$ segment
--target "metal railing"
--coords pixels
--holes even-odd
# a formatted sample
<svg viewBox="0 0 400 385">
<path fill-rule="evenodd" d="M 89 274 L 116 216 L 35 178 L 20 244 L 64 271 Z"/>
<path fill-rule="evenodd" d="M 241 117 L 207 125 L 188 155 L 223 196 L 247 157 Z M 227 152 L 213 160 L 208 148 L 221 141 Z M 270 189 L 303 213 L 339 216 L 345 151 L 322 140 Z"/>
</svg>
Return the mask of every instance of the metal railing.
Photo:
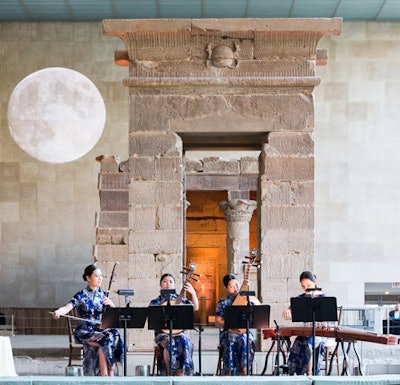
<svg viewBox="0 0 400 385">
<path fill-rule="evenodd" d="M 393 310 L 393 306 L 374 306 L 359 307 L 343 307 L 341 325 L 350 327 L 379 334 L 399 334 L 400 330 L 400 319 L 398 327 L 392 323 L 394 322 L 389 322 L 389 311 Z"/>
</svg>

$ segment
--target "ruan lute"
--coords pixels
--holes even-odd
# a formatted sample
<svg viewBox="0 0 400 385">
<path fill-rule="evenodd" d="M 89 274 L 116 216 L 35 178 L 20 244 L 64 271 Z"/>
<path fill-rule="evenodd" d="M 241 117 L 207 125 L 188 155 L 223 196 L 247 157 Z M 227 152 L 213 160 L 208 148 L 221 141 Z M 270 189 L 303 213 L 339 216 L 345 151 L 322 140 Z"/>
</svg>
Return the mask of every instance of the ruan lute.
<svg viewBox="0 0 400 385">
<path fill-rule="evenodd" d="M 262 267 L 260 261 L 256 261 L 258 254 L 258 249 L 252 249 L 249 256 L 244 257 L 249 261 L 242 261 L 246 265 L 243 282 L 241 286 L 239 294 L 235 298 L 231 306 L 244 306 L 248 304 L 248 300 L 254 305 L 260 305 L 261 303 L 256 296 L 246 296 L 240 295 L 240 292 L 244 292 L 249 291 L 249 280 L 250 268 L 253 266 L 258 268 Z M 246 329 L 230 329 L 229 331 L 237 333 L 242 334 L 246 333 Z"/>
<path fill-rule="evenodd" d="M 193 280 L 197 282 L 199 280 L 195 277 L 199 277 L 202 275 L 195 273 L 195 272 L 197 265 L 193 263 L 190 263 L 188 268 L 184 267 L 181 273 L 186 275 L 185 279 L 182 286 L 181 290 L 178 295 L 176 300 L 171 300 L 165 301 L 162 305 L 166 306 L 167 305 L 178 305 L 182 304 L 182 299 L 184 298 L 185 292 L 185 284 Z M 172 332 L 173 335 L 183 332 L 183 330 L 173 329 Z M 163 330 L 161 331 L 168 334 L 170 330 Z"/>
</svg>

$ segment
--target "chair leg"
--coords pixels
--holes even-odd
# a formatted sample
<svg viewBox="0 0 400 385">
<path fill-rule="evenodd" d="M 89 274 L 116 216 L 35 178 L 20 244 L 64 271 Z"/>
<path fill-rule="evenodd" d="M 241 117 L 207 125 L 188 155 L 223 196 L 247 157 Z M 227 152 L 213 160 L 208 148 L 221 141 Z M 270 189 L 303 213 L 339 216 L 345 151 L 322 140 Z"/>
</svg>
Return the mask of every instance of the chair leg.
<svg viewBox="0 0 400 385">
<path fill-rule="evenodd" d="M 68 366 L 71 366 L 72 362 L 72 353 L 73 349 L 70 345 L 69 350 L 69 357 Z"/>
<path fill-rule="evenodd" d="M 158 360 L 159 348 L 157 344 L 154 348 L 153 364 L 152 369 L 152 376 L 156 375 L 154 374 L 158 375 Z"/>
<path fill-rule="evenodd" d="M 329 371 L 331 363 L 333 367 L 334 360 L 336 361 L 337 375 L 340 376 L 340 367 L 338 350 L 333 350 L 332 354 L 329 347 L 326 347 L 325 356 L 325 369 L 324 367 L 325 373 L 326 375 L 330 375 L 330 373 Z"/>
<path fill-rule="evenodd" d="M 338 377 L 340 375 L 340 371 L 339 360 L 339 355 L 337 350 L 335 354 L 336 358 L 337 372 Z"/>
<path fill-rule="evenodd" d="M 222 348 L 220 344 L 218 347 L 218 360 L 217 364 L 216 375 L 221 375 L 222 371 Z"/>
<path fill-rule="evenodd" d="M 170 375 L 169 368 L 169 360 L 165 357 L 164 356 L 164 349 L 158 345 L 157 344 L 154 348 L 153 366 L 152 371 L 152 376 L 157 375 L 155 376 L 161 375 L 164 362 L 166 369 L 166 375 L 168 376 Z"/>
</svg>

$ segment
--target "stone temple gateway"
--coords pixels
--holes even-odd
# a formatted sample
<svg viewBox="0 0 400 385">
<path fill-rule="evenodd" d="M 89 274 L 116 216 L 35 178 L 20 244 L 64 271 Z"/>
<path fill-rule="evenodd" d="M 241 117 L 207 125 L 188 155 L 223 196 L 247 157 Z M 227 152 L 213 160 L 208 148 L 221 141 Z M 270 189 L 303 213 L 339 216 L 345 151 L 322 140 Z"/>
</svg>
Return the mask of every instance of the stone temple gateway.
<svg viewBox="0 0 400 385">
<path fill-rule="evenodd" d="M 167 271 L 179 276 L 180 269 L 187 263 L 186 210 L 191 203 L 186 196 L 191 191 L 226 191 L 226 198 L 220 205 L 226 219 L 226 268 L 217 275 L 221 278 L 227 271 L 242 274 L 241 261 L 249 252 L 249 223 L 254 211 L 256 218 L 256 241 L 262 265 L 258 272 L 257 294 L 263 303 L 273 304 L 271 319 L 280 319 L 281 310 L 287 306 L 289 288 L 298 285 L 298 273 L 307 268 L 312 269 L 314 261 L 314 152 L 313 148 L 314 110 L 313 90 L 322 81 L 316 74 L 316 66 L 327 63 L 327 51 L 317 47 L 324 35 L 340 35 L 342 28 L 342 19 L 161 19 L 157 20 L 103 20 L 103 34 L 121 38 L 127 49 L 115 51 L 115 64 L 129 67 L 129 73 L 122 83 L 129 89 L 129 159 L 119 162 L 112 156 L 100 156 L 101 170 L 99 175 L 100 209 L 97 219 L 95 258 L 109 270 L 115 262 L 119 262 L 119 285 L 135 289 L 135 306 L 146 305 L 157 293 L 159 276 Z M 235 163 L 223 162 L 216 158 L 205 158 L 201 163 L 188 159 L 186 155 L 189 150 L 201 151 L 206 149 L 251 150 L 259 151 L 259 159 L 243 158 Z M 152 337 L 135 338 L 135 344 Z"/>
</svg>

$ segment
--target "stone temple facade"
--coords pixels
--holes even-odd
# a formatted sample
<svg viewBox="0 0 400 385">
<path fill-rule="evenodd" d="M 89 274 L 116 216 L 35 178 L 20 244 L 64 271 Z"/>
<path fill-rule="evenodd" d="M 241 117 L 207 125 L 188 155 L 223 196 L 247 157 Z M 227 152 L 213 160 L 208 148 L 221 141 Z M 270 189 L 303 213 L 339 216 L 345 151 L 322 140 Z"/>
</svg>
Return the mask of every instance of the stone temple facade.
<svg viewBox="0 0 400 385">
<path fill-rule="evenodd" d="M 340 35 L 342 28 L 342 19 L 228 19 L 214 20 L 164 19 L 160 20 L 103 20 L 103 34 L 123 39 L 126 49 L 115 51 L 115 62 L 129 70 L 122 84 L 129 89 L 129 159 L 120 161 L 117 156 L 104 155 L 98 158 L 102 168 L 99 175 L 100 209 L 96 220 L 97 230 L 94 257 L 107 270 L 118 261 L 119 285 L 135 289 L 135 306 L 145 305 L 157 294 L 159 277 L 168 271 L 179 277 L 182 266 L 195 261 L 203 278 L 197 288 L 206 299 L 213 299 L 199 318 L 211 315 L 215 298 L 223 295 L 220 282 L 227 272 L 237 273 L 243 280 L 242 260 L 249 255 L 251 246 L 257 248 L 262 268 L 253 270 L 251 287 L 263 303 L 273 304 L 271 318 L 279 320 L 282 309 L 287 306 L 289 287 L 297 285 L 300 271 L 314 268 L 314 151 L 313 147 L 314 109 L 313 90 L 322 81 L 316 74 L 316 66 L 327 64 L 327 51 L 317 47 L 324 35 Z M 225 222 L 223 246 L 211 245 L 205 240 L 198 242 L 200 230 L 191 231 L 189 211 L 196 197 L 195 192 L 223 193 L 216 209 L 202 221 L 207 224 Z M 251 150 L 260 152 L 258 158 L 246 157 L 230 161 L 211 156 L 197 161 L 186 157 L 190 150 Z M 135 338 L 135 345 L 150 338 L 151 334 Z M 200 201 L 195 203 L 197 212 L 204 209 Z"/>
</svg>

